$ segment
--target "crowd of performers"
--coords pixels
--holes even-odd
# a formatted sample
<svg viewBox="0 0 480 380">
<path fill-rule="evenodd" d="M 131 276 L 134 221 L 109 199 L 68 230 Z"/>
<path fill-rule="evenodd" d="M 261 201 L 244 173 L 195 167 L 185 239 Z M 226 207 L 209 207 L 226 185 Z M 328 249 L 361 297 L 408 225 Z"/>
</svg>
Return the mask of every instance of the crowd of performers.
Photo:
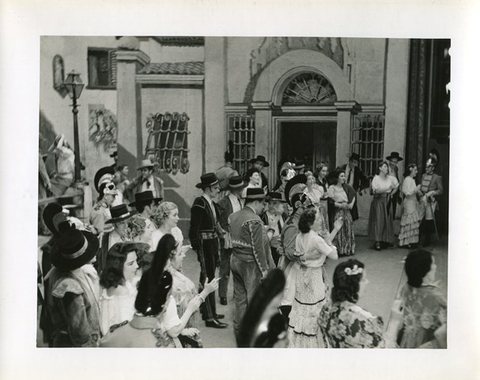
<svg viewBox="0 0 480 380">
<path fill-rule="evenodd" d="M 178 206 L 165 198 L 163 181 L 155 174 L 155 164 L 148 159 L 141 162 L 138 176 L 131 181 L 125 164 L 98 169 L 93 183 L 99 195 L 87 224 L 71 216 L 57 203 L 48 203 L 43 212 L 43 221 L 53 235 L 43 247 L 42 262 L 39 266 L 39 282 L 43 283 L 44 292 L 38 294 L 41 307 L 40 325 L 46 342 L 52 347 L 203 347 L 200 331 L 202 325 L 208 328 L 225 329 L 224 315 L 217 313 L 215 291 L 221 305 L 228 305 L 227 292 L 231 274 L 233 285 L 233 329 L 238 347 L 344 348 L 349 347 L 446 347 L 446 300 L 435 283 L 435 258 L 426 248 L 435 229 L 436 197 L 443 193 L 441 177 L 435 173 L 438 153 L 431 154 L 419 185 L 414 182 L 419 170 L 415 164 L 408 164 L 404 180 L 400 181 L 396 164 L 403 159 L 395 151 L 379 164 L 377 174 L 370 180 L 359 167 L 360 156 L 351 153 L 348 163 L 330 172 L 327 165 L 319 165 L 313 170 L 301 162 L 280 164 L 278 182 L 271 190 L 263 169 L 270 165 L 261 154 L 251 160 L 252 166 L 243 176 L 234 170 L 232 153 L 226 151 L 224 165 L 216 172 L 204 173 L 196 187 L 202 192 L 192 203 L 189 230 L 185 231 L 190 244 L 184 246 L 184 233 L 178 226 Z M 337 265 L 333 275 L 333 288 L 329 289 L 324 265 L 326 261 L 354 255 L 356 247 L 353 222 L 358 218 L 357 197 L 368 190 L 372 196 L 367 234 L 373 244 L 372 249 L 381 250 L 394 244 L 393 218 L 398 204 L 403 204 L 398 245 L 410 249 L 405 264 L 406 282 L 392 302 L 390 323 L 385 327 L 382 320 L 357 305 L 358 300 L 368 295 L 367 267 L 361 262 L 351 257 Z M 189 279 L 182 271 L 182 260 L 190 249 L 196 253 L 200 269 L 200 279 Z"/>
</svg>

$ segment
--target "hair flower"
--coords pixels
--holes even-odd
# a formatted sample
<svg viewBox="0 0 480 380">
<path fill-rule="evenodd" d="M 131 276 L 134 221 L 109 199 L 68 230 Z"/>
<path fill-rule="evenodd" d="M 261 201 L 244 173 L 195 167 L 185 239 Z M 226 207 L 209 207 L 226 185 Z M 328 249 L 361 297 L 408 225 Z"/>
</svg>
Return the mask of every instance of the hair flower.
<svg viewBox="0 0 480 380">
<path fill-rule="evenodd" d="M 353 268 L 348 268 L 350 267 L 345 268 L 345 273 L 349 276 L 355 275 L 363 273 L 363 268 L 359 267 L 356 265 L 354 265 Z"/>
</svg>

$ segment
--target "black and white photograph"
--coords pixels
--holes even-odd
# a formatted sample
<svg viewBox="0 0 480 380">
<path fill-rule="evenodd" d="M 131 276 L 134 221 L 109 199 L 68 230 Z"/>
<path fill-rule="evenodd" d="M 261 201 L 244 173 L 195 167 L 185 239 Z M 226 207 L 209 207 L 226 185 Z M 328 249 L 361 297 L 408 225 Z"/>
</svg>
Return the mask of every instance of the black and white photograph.
<svg viewBox="0 0 480 380">
<path fill-rule="evenodd" d="M 213 19 L 222 27 L 210 29 L 190 13 L 182 13 L 187 4 L 166 6 L 167 24 L 143 25 L 140 16 L 125 25 L 126 8 L 111 13 L 113 28 L 96 24 L 107 16 L 84 8 L 78 14 L 84 25 L 70 25 L 74 18 L 59 19 L 58 25 L 44 26 L 38 21 L 19 29 L 29 43 L 28 59 L 18 61 L 19 51 L 9 57 L 17 62 L 14 75 L 0 72 L 17 99 L 2 90 L 2 109 L 8 109 L 7 120 L 19 119 L 2 139 L 5 151 L 1 164 L 15 177 L 8 187 L 17 229 L 1 212 L 7 253 L 18 250 L 3 299 L 8 301 L 2 311 L 3 328 L 18 355 L 26 344 L 26 356 L 37 358 L 30 368 L 19 369 L 9 359 L 4 378 L 24 377 L 42 367 L 40 378 L 128 376 L 159 372 L 174 378 L 223 376 L 231 379 L 325 375 L 348 379 L 361 370 L 360 378 L 476 378 L 480 329 L 472 323 L 478 314 L 476 267 L 474 225 L 476 203 L 463 180 L 475 181 L 475 144 L 470 148 L 461 104 L 468 81 L 458 73 L 460 64 L 465 65 L 465 41 L 473 28 L 467 22 L 460 31 L 450 25 L 467 17 L 465 9 L 454 12 L 444 32 L 441 27 L 447 8 L 440 8 L 427 31 L 414 23 L 390 29 L 383 23 L 396 18 L 394 9 L 375 10 L 367 3 L 366 15 L 386 19 L 373 30 L 361 23 L 341 29 L 331 17 L 326 27 L 306 25 L 294 18 L 296 13 L 315 19 L 304 6 L 292 12 L 293 25 L 284 24 L 289 17 L 286 2 L 278 13 L 254 4 L 259 10 L 252 27 L 226 24 L 231 15 L 223 5 Z M 17 336 L 4 325 L 21 313 L 29 315 Z M 410 14 L 428 21 L 426 4 Z M 193 22 L 179 28 L 174 19 L 182 15 Z M 342 5 L 332 15 L 354 15 Z M 21 7 L 9 4 L 8 20 Z M 23 10 L 24 21 L 32 20 L 32 10 Z M 26 109 L 21 104 L 22 92 L 28 93 Z M 34 78 L 32 90 L 23 76 Z M 60 15 L 51 2 L 46 9 Z M 4 256 L 2 269 L 11 268 Z M 8 343 L 0 351 L 7 358 Z M 237 5 L 243 18 L 249 13 Z M 12 172 L 15 159 L 21 164 Z M 258 18 L 264 12 L 264 25 Z"/>
</svg>

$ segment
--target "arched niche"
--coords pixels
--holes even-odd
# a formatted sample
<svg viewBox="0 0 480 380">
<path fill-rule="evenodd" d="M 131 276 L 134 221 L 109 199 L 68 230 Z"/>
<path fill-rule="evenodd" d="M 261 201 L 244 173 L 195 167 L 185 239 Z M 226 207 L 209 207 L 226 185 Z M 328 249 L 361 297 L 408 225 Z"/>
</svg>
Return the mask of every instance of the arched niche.
<svg viewBox="0 0 480 380">
<path fill-rule="evenodd" d="M 332 60 L 321 53 L 310 50 L 301 50 L 296 50 L 290 51 L 279 57 L 266 67 L 260 76 L 256 86 L 253 98 L 253 102 L 270 102 L 275 106 L 280 106 L 282 103 L 282 96 L 286 88 L 293 78 L 302 73 L 312 72 L 320 74 L 328 80 L 335 90 L 337 101 L 351 100 L 353 98 L 350 86 L 340 67 Z"/>
</svg>

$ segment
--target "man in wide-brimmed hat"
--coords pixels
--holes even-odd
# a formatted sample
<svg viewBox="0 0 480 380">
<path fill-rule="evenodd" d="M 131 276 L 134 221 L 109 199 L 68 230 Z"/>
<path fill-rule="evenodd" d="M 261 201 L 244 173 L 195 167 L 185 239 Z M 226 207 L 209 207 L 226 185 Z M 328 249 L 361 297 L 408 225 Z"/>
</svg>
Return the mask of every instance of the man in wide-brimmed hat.
<svg viewBox="0 0 480 380">
<path fill-rule="evenodd" d="M 135 201 L 129 204 L 130 207 L 135 207 L 138 213 L 133 217 L 129 223 L 137 227 L 137 230 L 131 230 L 130 238 L 135 242 L 139 242 L 149 244 L 153 252 L 157 248 L 153 246 L 152 237 L 152 233 L 156 230 L 156 226 L 150 218 L 155 212 L 158 205 L 163 199 L 160 197 L 155 197 L 151 191 L 145 191 L 135 194 Z"/>
<path fill-rule="evenodd" d="M 221 194 L 221 198 L 226 195 L 227 187 L 229 182 L 229 178 L 233 176 L 238 176 L 238 172 L 233 168 L 234 153 L 233 152 L 233 141 L 229 140 L 229 148 L 224 154 L 225 164 L 216 171 L 216 175 L 219 181 L 220 189 L 223 194 Z"/>
<path fill-rule="evenodd" d="M 113 224 L 114 230 L 108 233 L 104 233 L 101 242 L 101 246 L 97 260 L 97 269 L 100 274 L 105 267 L 108 251 L 115 243 L 124 242 L 127 240 L 127 220 L 132 217 L 135 213 L 134 211 L 129 211 L 128 207 L 124 204 L 113 206 L 110 210 L 112 218 L 106 221 L 107 224 Z"/>
<path fill-rule="evenodd" d="M 66 232 L 61 236 L 52 249 L 52 263 L 54 267 L 48 274 L 49 286 L 46 292 L 47 303 L 52 322 L 55 330 L 52 347 L 97 347 L 101 336 L 100 331 L 99 297 L 100 291 L 97 273 L 91 264 L 95 259 L 99 246 L 98 238 L 89 232 L 74 229 Z"/>
<path fill-rule="evenodd" d="M 257 157 L 250 160 L 250 163 L 254 165 L 252 166 L 260 171 L 261 179 L 261 186 L 264 190 L 266 194 L 269 190 L 269 188 L 268 179 L 264 173 L 262 172 L 263 168 L 268 167 L 270 166 L 269 162 L 267 162 L 265 157 L 262 155 L 257 155 Z"/>
<path fill-rule="evenodd" d="M 370 186 L 370 182 L 368 178 L 360 168 L 359 166 L 361 158 L 359 154 L 355 153 L 351 153 L 349 156 L 349 163 L 341 166 L 337 169 L 345 171 L 346 183 L 350 186 L 357 192 L 362 196 L 362 191 Z M 333 175 L 333 170 L 329 176 L 329 180 L 331 180 Z"/>
<path fill-rule="evenodd" d="M 232 253 L 232 249 L 229 222 L 228 218 L 233 213 L 239 211 L 243 208 L 243 200 L 241 197 L 242 192 L 246 185 L 241 176 L 237 175 L 229 178 L 228 183 L 225 189 L 228 193 L 218 201 L 219 216 L 218 219 L 221 227 L 226 231 L 225 235 L 220 237 L 220 276 L 219 289 L 220 303 L 223 305 L 227 305 L 227 301 L 228 283 L 230 275 L 230 258 Z"/>
<path fill-rule="evenodd" d="M 280 239 L 281 233 L 284 227 L 285 219 L 285 204 L 287 203 L 282 193 L 275 192 L 271 192 L 267 194 L 266 202 L 267 200 L 267 206 L 260 216 L 267 229 L 267 235 L 269 239 L 272 256 L 276 266 L 279 260 L 278 249 L 280 245 Z"/>
<path fill-rule="evenodd" d="M 237 336 L 241 320 L 255 290 L 271 268 L 275 266 L 271 255 L 269 241 L 260 216 L 264 208 L 266 196 L 262 188 L 248 188 L 244 199 L 245 204 L 243 209 L 230 215 L 230 221 L 231 235 L 233 251 L 231 261 L 231 268 L 233 277 L 234 291 L 234 329 Z"/>
<path fill-rule="evenodd" d="M 158 177 L 154 175 L 154 171 L 155 165 L 150 159 L 145 159 L 141 161 L 141 163 L 137 169 L 142 173 L 140 175 L 133 179 L 131 183 L 127 186 L 125 192 L 129 200 L 133 201 L 135 194 L 140 192 L 151 191 L 155 197 L 164 199 L 164 184 L 163 180 Z"/>
<path fill-rule="evenodd" d="M 398 162 L 403 161 L 403 159 L 398 152 L 393 151 L 390 155 L 385 158 L 388 160 L 389 166 L 389 175 L 395 177 L 400 184 L 401 182 L 399 176 L 398 169 L 398 165 L 397 167 Z M 390 202 L 392 209 L 394 219 L 395 218 L 396 212 L 397 204 L 401 205 L 400 191 L 396 191 L 393 195 Z"/>
<path fill-rule="evenodd" d="M 197 188 L 203 190 L 203 194 L 195 199 L 191 208 L 191 217 L 189 235 L 193 251 L 195 249 L 200 265 L 200 286 L 202 286 L 207 278 L 211 281 L 215 276 L 215 271 L 220 262 L 219 255 L 219 231 L 223 232 L 219 226 L 218 221 L 219 210 L 213 200 L 219 194 L 220 188 L 218 179 L 215 173 L 211 172 L 201 175 L 201 182 L 196 185 Z M 218 321 L 225 316 L 216 313 L 216 308 L 215 293 L 213 292 L 207 298 L 201 310 L 203 319 L 206 321 L 206 326 L 214 328 L 225 328 L 228 324 Z"/>
</svg>

